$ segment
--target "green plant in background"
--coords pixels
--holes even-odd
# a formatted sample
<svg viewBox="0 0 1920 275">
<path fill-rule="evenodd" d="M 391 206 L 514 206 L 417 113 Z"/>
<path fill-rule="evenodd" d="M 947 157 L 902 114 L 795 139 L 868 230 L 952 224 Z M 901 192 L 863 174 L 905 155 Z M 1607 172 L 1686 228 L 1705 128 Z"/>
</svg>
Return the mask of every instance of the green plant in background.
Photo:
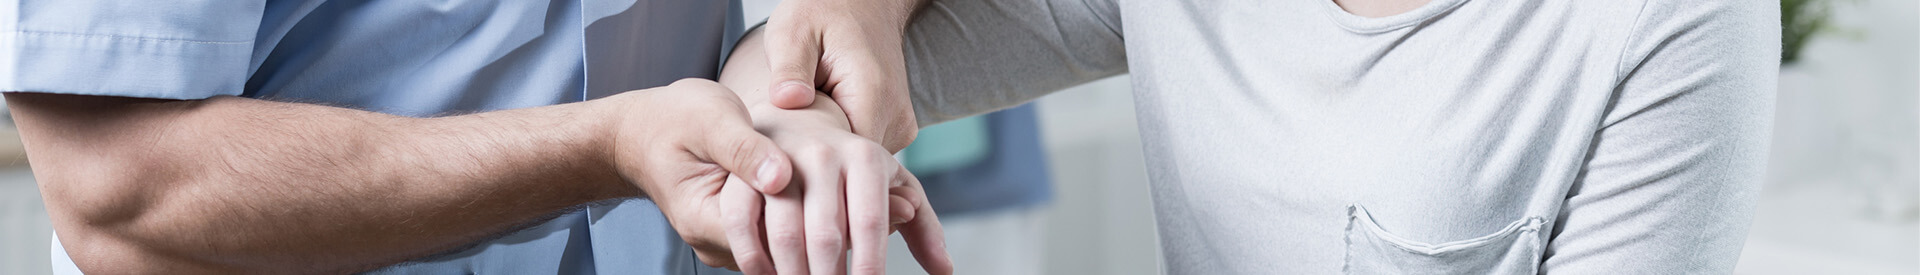
<svg viewBox="0 0 1920 275">
<path fill-rule="evenodd" d="M 1795 63 L 1799 58 L 1799 54 L 1803 48 L 1815 35 L 1828 29 L 1831 17 L 1828 0 L 1781 0 L 1782 38 L 1782 54 L 1781 65 L 1787 65 Z"/>
</svg>

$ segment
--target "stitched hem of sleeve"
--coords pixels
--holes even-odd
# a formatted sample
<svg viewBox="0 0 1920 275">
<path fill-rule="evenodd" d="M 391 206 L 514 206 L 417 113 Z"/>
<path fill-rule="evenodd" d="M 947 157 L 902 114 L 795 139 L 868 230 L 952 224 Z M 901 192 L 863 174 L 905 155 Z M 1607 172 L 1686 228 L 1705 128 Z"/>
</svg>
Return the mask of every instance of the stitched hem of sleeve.
<svg viewBox="0 0 1920 275">
<path fill-rule="evenodd" d="M 202 41 L 121 36 L 27 31 L 0 32 L 0 92 L 32 92 L 173 99 L 202 99 L 219 95 L 240 95 L 249 73 L 253 43 L 249 41 Z"/>
</svg>

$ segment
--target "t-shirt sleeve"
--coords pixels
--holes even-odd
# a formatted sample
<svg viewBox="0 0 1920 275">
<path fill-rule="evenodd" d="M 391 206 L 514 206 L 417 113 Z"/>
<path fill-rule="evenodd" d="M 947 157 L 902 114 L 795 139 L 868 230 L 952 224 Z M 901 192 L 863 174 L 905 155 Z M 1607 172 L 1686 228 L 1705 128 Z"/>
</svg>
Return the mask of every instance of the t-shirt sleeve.
<svg viewBox="0 0 1920 275">
<path fill-rule="evenodd" d="M 250 69 L 256 34 L 264 11 L 264 0 L 92 1 L 49 0 L 0 0 L 0 32 L 0 92 L 32 92 L 172 99 L 201 99 L 219 95 L 238 95 L 243 91 Z"/>
<path fill-rule="evenodd" d="M 1075 85 L 1127 72 L 1118 7 L 1110 0 L 933 0 L 918 12 L 906 31 L 904 48 L 915 114 L 921 126 L 1012 107 L 1049 93 Z"/>
<path fill-rule="evenodd" d="M 1546 274 L 1722 274 L 1731 273 L 1751 222 L 1764 171 L 1773 110 L 1780 45 L 1778 2 L 1718 1 L 1649 1 L 1627 42 L 1614 99 L 1603 121 L 1583 172 L 1567 196 L 1541 269 Z"/>
</svg>

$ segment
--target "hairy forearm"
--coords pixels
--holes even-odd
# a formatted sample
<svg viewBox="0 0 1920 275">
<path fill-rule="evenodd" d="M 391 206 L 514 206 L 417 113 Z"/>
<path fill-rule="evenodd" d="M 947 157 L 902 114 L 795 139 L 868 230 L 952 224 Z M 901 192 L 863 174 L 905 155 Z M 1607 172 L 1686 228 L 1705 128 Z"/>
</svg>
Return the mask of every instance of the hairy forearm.
<svg viewBox="0 0 1920 275">
<path fill-rule="evenodd" d="M 639 194 L 606 164 L 598 121 L 582 114 L 594 105 L 584 103 L 436 118 L 408 118 L 342 108 L 228 97 L 196 101 L 169 101 L 9 92 L 7 97 L 21 128 L 31 161 L 64 245 L 82 269 L 112 273 L 185 271 L 342 272 L 370 268 L 457 247 L 580 203 Z"/>
</svg>

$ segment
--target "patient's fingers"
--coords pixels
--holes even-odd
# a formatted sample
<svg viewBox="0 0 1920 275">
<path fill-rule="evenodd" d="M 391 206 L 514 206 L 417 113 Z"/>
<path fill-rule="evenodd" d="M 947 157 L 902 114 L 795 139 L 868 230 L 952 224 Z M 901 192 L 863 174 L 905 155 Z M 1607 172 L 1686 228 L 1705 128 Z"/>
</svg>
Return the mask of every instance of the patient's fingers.
<svg viewBox="0 0 1920 275">
<path fill-rule="evenodd" d="M 809 269 L 812 274 L 844 274 L 847 220 L 845 214 L 844 193 L 840 163 L 833 161 L 817 161 L 809 163 L 805 179 L 807 188 L 804 197 L 807 255 Z"/>
<path fill-rule="evenodd" d="M 883 153 L 883 149 L 876 144 L 868 147 L 873 151 L 848 156 L 847 178 L 845 190 L 847 211 L 852 249 L 851 258 L 852 275 L 877 275 L 885 273 L 885 261 L 889 221 L 889 185 L 900 166 L 889 154 Z"/>
<path fill-rule="evenodd" d="M 762 213 L 765 205 L 763 195 L 735 177 L 730 177 L 721 190 L 722 213 L 730 249 L 733 254 L 734 268 L 746 274 L 759 275 L 774 274 L 774 267 L 762 241 Z"/>
<path fill-rule="evenodd" d="M 927 272 L 935 275 L 952 274 L 953 265 L 946 250 L 944 234 L 937 217 L 927 199 L 922 186 L 903 166 L 895 179 L 905 182 L 902 186 L 890 188 L 890 193 L 912 207 L 913 213 L 906 222 L 899 225 L 898 227 L 914 257 Z"/>
<path fill-rule="evenodd" d="M 763 196 L 766 200 L 765 220 L 769 254 L 778 274 L 806 274 L 808 270 L 807 248 L 802 200 L 802 192 L 809 187 L 804 184 L 797 182 L 790 185 L 779 194 Z M 805 175 L 797 171 L 796 175 Z"/>
</svg>

